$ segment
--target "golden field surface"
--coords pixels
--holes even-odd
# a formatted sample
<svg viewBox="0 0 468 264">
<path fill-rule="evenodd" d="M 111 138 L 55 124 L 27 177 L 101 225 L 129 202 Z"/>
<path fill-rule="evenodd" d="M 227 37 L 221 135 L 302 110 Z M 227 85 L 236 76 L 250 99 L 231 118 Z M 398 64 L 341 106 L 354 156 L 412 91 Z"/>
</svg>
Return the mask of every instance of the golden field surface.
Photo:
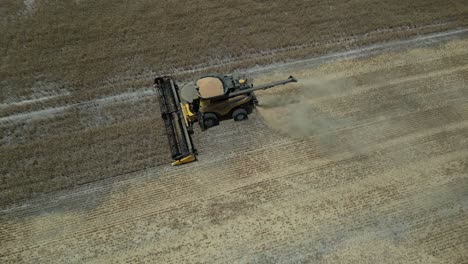
<svg viewBox="0 0 468 264">
<path fill-rule="evenodd" d="M 7 0 L 0 3 L 0 263 L 221 263 L 467 263 L 468 259 L 468 30 L 468 7 L 463 0 L 428 0 L 250 1 L 171 1 Z M 151 86 L 154 76 L 171 74 L 181 85 L 206 72 L 245 74 L 259 84 L 294 75 L 300 82 L 256 93 L 261 104 L 246 122 L 227 121 L 203 133 L 196 127 L 194 141 L 200 155 L 197 162 L 178 167 L 170 167 L 169 150 L 156 93 Z"/>
<path fill-rule="evenodd" d="M 158 123 L 146 117 L 149 113 L 134 113 L 132 131 L 118 125 L 91 136 L 94 141 L 82 142 L 72 137 L 62 139 L 73 144 L 49 142 L 47 151 L 31 157 L 37 160 L 37 168 L 48 162 L 43 156 L 74 161 L 73 154 L 82 158 L 68 167 L 50 171 L 50 175 L 62 170 L 67 177 L 43 178 L 47 173 L 40 170 L 27 172 L 48 184 L 68 184 L 67 179 L 82 179 L 117 173 L 133 161 L 153 167 L 85 184 L 71 190 L 50 193 L 3 209 L 0 213 L 0 261 L 4 263 L 65 263 L 411 263 L 466 263 L 468 248 L 468 131 L 467 40 L 455 40 L 437 48 L 427 48 L 326 63 L 314 68 L 287 69 L 257 76 L 258 84 L 293 73 L 301 81 L 296 84 L 257 93 L 261 105 L 250 119 L 241 123 L 228 121 L 205 132 L 197 131 L 194 138 L 200 154 L 197 162 L 177 167 L 167 166 L 167 157 L 157 154 L 164 150 L 165 136 L 159 126 L 144 127 L 143 122 Z"/>
<path fill-rule="evenodd" d="M 337 51 L 344 51 L 365 45 L 466 26 L 468 22 L 468 9 L 462 0 L 440 1 L 307 1 L 204 1 L 58 1 L 9 1 L 0 3 L 1 24 L 0 49 L 2 56 L 0 71 L 0 205 L 10 204 L 16 201 L 41 194 L 166 163 L 165 139 L 158 137 L 165 132 L 160 129 L 158 107 L 154 93 L 149 87 L 153 78 L 159 74 L 168 73 L 183 79 L 209 71 L 227 72 L 274 62 L 284 62 Z"/>
</svg>

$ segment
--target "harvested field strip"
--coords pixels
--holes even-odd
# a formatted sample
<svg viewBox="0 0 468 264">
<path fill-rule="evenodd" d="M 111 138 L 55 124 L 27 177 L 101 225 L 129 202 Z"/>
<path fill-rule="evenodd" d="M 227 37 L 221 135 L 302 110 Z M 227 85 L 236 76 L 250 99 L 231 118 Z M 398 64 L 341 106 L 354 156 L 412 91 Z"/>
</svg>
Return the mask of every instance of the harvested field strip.
<svg viewBox="0 0 468 264">
<path fill-rule="evenodd" d="M 292 142 L 287 144 L 280 148 L 273 146 L 270 147 L 276 150 L 272 151 L 273 150 L 265 150 L 253 151 L 259 153 L 254 153 L 250 152 L 249 155 L 253 156 L 258 157 L 257 159 L 261 160 L 268 155 L 272 153 L 280 153 L 290 148 L 294 147 L 294 149 L 301 147 L 305 149 L 309 148 L 310 143 L 306 142 Z M 439 128 L 431 130 L 427 130 L 427 135 L 426 136 L 432 133 L 442 133 L 446 129 L 450 129 L 451 127 L 456 128 L 462 128 L 461 125 L 463 124 L 455 124 L 451 126 L 447 126 L 448 123 L 444 123 L 445 127 Z M 240 158 L 239 154 L 233 155 L 227 157 L 231 160 L 236 160 Z M 160 180 L 171 182 L 171 177 L 165 178 L 163 173 Z M 334 154 L 339 154 L 345 149 L 337 149 Z M 392 141 L 390 141 L 386 144 L 389 146 L 393 145 L 395 143 Z M 180 177 L 184 176 L 185 177 L 189 177 L 189 175 L 182 172 Z M 164 195 L 164 188 L 166 187 L 161 187 L 161 195 Z M 284 163 L 289 164 L 289 162 L 293 161 L 293 157 L 291 157 L 291 160 L 288 160 Z M 189 183 L 183 187 L 179 188 L 190 188 Z M 209 162 L 212 163 L 217 163 L 216 159 Z M 404 146 L 398 146 L 397 149 L 404 148 Z M 260 170 L 259 172 L 262 174 L 267 172 Z M 48 207 L 41 207 L 41 211 Z M 394 141 L 401 140 L 396 137 Z M 387 135 L 381 135 L 383 139 Z M 77 201 L 78 204 L 83 203 L 78 200 Z M 410 136 L 414 134 L 410 133 L 407 135 Z M 35 212 L 29 209 L 28 212 Z M 224 182 L 223 181 L 220 177 L 220 182 Z M 309 152 L 308 155 L 314 154 Z M 53 201 L 51 201 L 53 208 Z M 437 121 L 443 121 L 441 120 L 434 120 Z M 439 124 L 436 121 L 435 124 Z M 357 159 L 361 159 L 358 156 Z M 182 193 L 186 192 L 182 190 Z M 185 171 L 187 170 L 182 170 Z M 85 198 L 87 197 L 82 197 Z"/>
<path fill-rule="evenodd" d="M 371 116 L 376 116 L 385 112 L 392 112 L 396 106 L 402 108 L 397 103 L 405 100 L 404 110 L 408 113 L 417 108 L 422 110 L 444 105 L 448 105 L 453 101 L 467 101 L 461 95 L 465 94 L 465 89 L 459 81 L 453 80 L 442 81 L 436 77 L 427 78 L 423 84 L 421 81 L 402 81 L 400 85 L 386 85 L 382 86 L 377 89 L 375 87 L 366 91 L 362 91 L 356 92 L 351 95 L 341 95 L 331 99 L 327 99 L 319 101 L 312 99 L 309 100 L 323 111 L 329 112 L 334 111 L 336 116 L 354 116 L 360 119 L 365 119 Z M 387 94 L 380 99 L 386 99 L 384 104 L 379 103 L 374 100 L 383 93 L 378 90 L 387 90 Z M 445 89 L 438 92 L 436 88 L 447 84 L 451 89 Z M 439 97 L 443 97 L 446 101 L 440 102 Z M 352 103 L 347 103 L 349 98 L 353 98 Z M 366 108 L 361 107 L 366 103 Z M 468 69 L 468 66 L 463 69 Z"/>
<path fill-rule="evenodd" d="M 276 168 L 277 176 L 273 178 L 268 172 L 257 171 L 257 175 L 248 179 L 223 179 L 221 173 L 211 185 L 204 186 L 205 192 L 203 200 L 210 199 L 217 200 L 217 197 L 225 195 L 224 193 L 239 194 L 238 190 L 244 189 L 247 180 L 249 185 L 274 179 L 286 179 L 304 187 L 308 185 L 319 185 L 322 189 L 333 188 L 338 185 L 351 184 L 357 181 L 363 180 L 372 175 L 376 175 L 391 170 L 396 170 L 417 161 L 422 155 L 435 156 L 443 156 L 452 152 L 460 154 L 468 147 L 468 139 L 461 136 L 468 132 L 468 123 L 463 126 L 455 125 L 453 130 L 449 127 L 421 134 L 417 133 L 411 134 L 404 138 L 398 138 L 398 144 L 389 143 L 381 149 L 377 146 L 374 151 L 381 154 L 377 155 L 371 153 L 366 157 L 358 157 L 350 159 L 340 160 L 341 167 L 336 167 L 335 162 L 315 167 L 309 167 L 305 170 L 294 173 L 290 170 L 279 170 L 281 164 Z M 176 185 L 168 185 L 163 182 L 173 183 L 172 175 L 167 177 L 160 175 L 160 188 L 155 189 L 150 185 L 148 191 L 143 191 L 144 186 L 139 186 L 140 191 L 140 197 L 135 197 L 131 200 L 127 200 L 123 192 L 110 193 L 108 199 L 113 199 L 112 206 L 101 207 L 95 216 L 90 215 L 85 219 L 90 225 L 94 220 L 99 221 L 104 217 L 126 212 L 124 210 L 135 210 L 135 206 L 140 207 L 137 214 L 127 215 L 131 218 L 108 222 L 105 228 L 111 228 L 127 222 L 131 219 L 134 221 L 140 217 L 144 218 L 170 212 L 169 208 L 182 206 L 186 204 L 197 203 L 197 199 L 189 196 L 184 198 L 189 189 L 193 189 L 193 179 L 186 183 L 178 181 Z M 270 156 L 282 155 L 287 149 L 291 149 L 291 145 L 284 149 L 276 149 L 262 153 L 251 153 L 259 159 L 263 160 Z M 284 162 L 295 168 L 294 160 L 304 161 L 310 159 L 310 153 L 300 151 L 296 146 L 295 150 L 305 154 L 305 157 L 292 156 Z M 174 204 L 163 189 L 177 189 L 178 204 Z M 309 178 L 312 172 L 317 175 L 327 174 L 327 178 L 322 176 L 312 182 L 297 181 L 304 177 Z M 419 145 L 418 152 L 408 152 L 404 150 L 413 145 Z M 75 236 L 88 235 L 98 230 L 92 229 L 83 231 Z M 143 201 L 158 201 L 158 205 L 162 206 L 155 212 L 155 204 L 148 204 Z M 209 182 L 204 180 L 205 176 L 197 173 L 197 179 L 203 182 Z M 236 172 L 234 168 L 224 167 L 224 169 L 232 173 Z M 232 164 L 238 164 L 237 157 L 231 157 Z M 393 166 L 389 165 L 388 160 L 399 161 Z M 273 201 L 275 197 L 265 196 L 266 200 Z M 194 175 L 178 176 L 181 181 L 181 176 L 188 179 Z M 22 224 L 12 224 L 12 227 L 17 226 L 28 227 Z M 445 139 L 443 146 L 439 143 L 439 139 Z M 256 197 L 249 197 L 249 201 L 253 203 Z M 275 194 L 274 190 L 264 190 L 268 193 Z M 147 215 L 145 209 L 150 211 L 152 215 Z M 11 232 L 17 233 L 19 231 L 12 228 Z M 362 171 L 368 171 L 370 174 L 362 174 Z M 303 192 L 309 192 L 311 189 L 304 189 Z M 99 230 L 104 232 L 102 224 Z M 83 202 L 76 200 L 76 205 Z M 382 171 L 374 170 L 382 167 Z M 68 234 L 68 239 L 74 239 Z M 347 176 L 342 180 L 340 176 Z M 122 194 L 121 198 L 115 195 Z M 370 166 L 367 170 L 364 166 Z M 45 246 L 53 242 L 49 241 Z M 405 158 L 404 154 L 410 155 Z M 55 224 L 66 224 L 58 222 Z M 224 185 L 227 189 L 222 189 Z M 333 165 L 334 169 L 330 170 Z M 294 195 L 298 195 L 297 191 Z"/>
<path fill-rule="evenodd" d="M 152 216 L 154 217 L 158 217 L 160 213 L 161 214 L 168 211 L 163 210 L 163 211 L 152 212 L 151 215 L 141 215 L 147 218 Z M 75 235 L 84 236 L 81 238 L 85 238 L 88 235 L 96 231 L 97 230 L 89 230 L 89 234 L 88 232 L 77 234 Z M 125 223 L 126 221 L 120 221 L 117 223 L 115 223 L 108 226 L 108 228 L 114 227 L 112 225 Z M 461 148 L 458 153 L 457 157 L 464 156 L 459 154 L 462 153 L 463 148 Z M 217 200 L 217 196 L 213 196 L 209 199 Z M 270 197 L 265 197 L 271 202 L 275 201 L 270 199 L 272 198 Z M 42 245 L 43 246 L 52 246 L 50 243 Z M 72 239 L 74 238 L 72 237 L 67 237 L 67 240 Z M 189 201 L 189 203 L 196 203 L 196 201 Z M 138 220 L 138 216 L 137 218 L 133 218 L 133 221 Z M 100 229 L 99 232 L 103 232 L 106 230 Z M 212 186 L 214 190 L 218 186 Z M 217 192 L 222 195 L 221 196 L 223 195 L 221 191 Z M 340 186 L 341 185 L 345 184 L 342 182 L 340 182 Z M 182 204 L 180 204 L 176 207 L 178 207 L 182 206 Z M 380 204 L 374 204 L 374 206 L 378 206 Z M 287 208 L 291 208 L 289 206 L 285 205 Z M 286 197 L 282 197 L 282 198 L 287 200 Z M 373 173 L 372 175 L 379 175 L 374 173 Z M 304 189 L 305 192 L 310 192 L 310 190 L 305 191 Z M 411 164 L 411 161 L 409 161 L 408 164 Z M 332 177 L 332 174 L 327 176 Z M 381 203 L 386 202 L 381 200 Z M 170 205 L 175 207 L 175 204 Z M 330 186 L 326 188 L 330 188 L 333 186 Z M 273 190 L 271 193 L 275 193 Z M 408 193 L 412 193 L 409 190 Z M 101 215 L 102 218 L 105 215 Z M 179 217 L 183 218 L 183 215 Z M 466 142 L 464 146 L 466 147 Z M 130 219 L 127 219 L 127 223 L 128 221 Z M 89 221 L 89 219 L 86 220 Z M 201 212 L 196 212 L 199 213 Z M 91 221 L 90 224 L 92 223 Z M 56 223 L 59 224 L 61 223 Z M 25 247 L 27 246 L 26 244 Z"/>
<path fill-rule="evenodd" d="M 342 92 L 316 96 L 312 95 L 307 95 L 307 89 L 314 89 L 314 87 L 305 87 L 301 89 L 303 95 L 297 99 L 293 98 L 291 101 L 285 100 L 273 105 L 273 107 L 288 107 L 289 103 L 295 104 L 303 101 L 315 106 L 320 110 L 331 113 L 338 116 L 357 116 L 361 119 L 365 119 L 373 115 L 378 115 L 382 113 L 374 111 L 378 108 L 389 112 L 393 112 L 392 106 L 401 108 L 402 99 L 405 102 L 404 109 L 399 109 L 409 112 L 416 108 L 429 108 L 434 107 L 436 103 L 440 106 L 447 104 L 454 100 L 465 100 L 463 96 L 466 90 L 461 81 L 462 77 L 462 73 L 468 70 L 468 66 L 463 66 L 440 71 L 432 72 L 382 83 L 372 85 L 354 86 L 351 79 L 342 81 L 345 83 L 350 83 L 353 89 L 344 87 Z M 274 96 L 269 96 L 265 105 L 261 105 L 261 109 L 266 109 L 270 108 L 269 101 Z M 334 82 L 325 83 L 321 84 L 326 87 L 329 85 L 333 90 Z M 280 91 L 275 96 L 282 95 L 286 96 L 288 94 Z M 384 105 L 374 99 L 385 99 Z M 441 78 L 450 73 L 451 78 Z M 438 87 L 450 87 L 439 91 Z M 441 96 L 445 99 L 442 103 L 438 97 Z M 460 78 L 456 78 L 459 73 Z"/>
<path fill-rule="evenodd" d="M 290 260 L 297 256 L 297 252 L 306 252 L 318 244 L 334 244 L 330 237 L 340 237 L 340 240 L 346 240 L 356 235 L 355 232 L 365 231 L 368 235 L 371 232 L 382 232 L 384 236 L 390 236 L 383 231 L 377 231 L 380 227 L 382 219 L 389 218 L 400 218 L 407 224 L 406 228 L 414 233 L 421 232 L 427 233 L 427 225 L 433 224 L 425 222 L 423 226 L 418 227 L 419 223 L 413 218 L 424 216 L 431 214 L 443 217 L 436 220 L 440 225 L 450 227 L 446 228 L 447 234 L 442 238 L 453 238 L 448 241 L 443 241 L 431 236 L 431 242 L 434 244 L 426 244 L 424 240 L 417 242 L 418 246 L 423 246 L 428 248 L 428 254 L 431 248 L 439 248 L 443 245 L 453 245 L 453 241 L 462 241 L 456 246 L 462 246 L 464 242 L 460 234 L 467 231 L 463 224 L 463 218 L 455 212 L 447 215 L 441 207 L 454 205 L 450 202 L 446 201 L 433 204 L 434 196 L 425 194 L 416 196 L 418 200 L 416 203 L 412 198 L 410 192 L 398 194 L 385 192 L 382 188 L 387 188 L 390 186 L 376 187 L 376 193 L 368 192 L 360 193 L 356 196 L 372 198 L 378 201 L 370 206 L 373 210 L 369 213 L 365 213 L 347 220 L 338 224 L 334 221 L 329 221 L 335 224 L 322 223 L 320 231 L 314 231 L 314 226 L 303 225 L 298 227 L 293 228 L 293 224 L 285 229 L 291 232 L 296 239 L 290 242 L 286 237 L 272 242 L 277 246 L 265 248 L 262 244 L 251 246 L 245 255 L 233 260 L 245 260 L 245 256 L 258 255 L 276 255 L 272 252 L 281 252 L 281 257 L 285 260 Z M 296 220 L 295 211 L 301 211 L 293 207 L 285 206 L 283 209 L 288 216 L 288 220 L 292 222 Z M 273 237 L 277 237 L 275 233 L 268 230 L 263 231 L 258 231 L 257 235 L 264 239 Z M 450 196 L 449 191 L 433 190 L 437 196 Z M 407 256 L 413 261 L 420 260 L 421 255 L 415 254 Z M 450 190 L 455 192 L 460 193 L 466 186 L 459 186 Z M 317 225 L 315 217 L 311 217 L 310 221 L 304 223 L 310 225 Z M 390 208 L 394 215 L 389 215 L 389 212 L 382 212 L 382 208 Z M 410 199 L 399 199 L 400 195 L 408 195 Z M 398 224 L 387 226 L 385 228 L 399 228 Z M 366 208 L 355 206 L 355 211 L 361 211 Z M 307 210 L 317 211 L 321 208 L 303 208 Z M 375 219 L 375 215 L 381 215 L 386 216 L 379 219 Z M 432 252 L 432 255 L 440 255 L 441 252 Z M 245 243 L 254 243 L 255 239 L 251 241 L 242 241 Z M 403 216 L 400 212 L 412 212 Z M 348 231 L 348 235 L 343 237 L 344 231 Z M 344 209 L 345 212 L 352 214 L 352 211 Z M 323 236 L 323 233 L 329 234 L 328 238 Z M 342 197 L 351 200 L 355 197 Z M 377 196 L 379 192 L 383 192 L 382 195 Z M 398 203 L 391 203 L 397 199 Z M 304 230 L 298 233 L 297 229 Z M 312 200 L 302 202 L 305 204 Z M 328 220 L 334 220 L 333 216 Z M 426 202 L 431 200 L 431 204 Z M 456 227 L 459 227 L 458 233 Z M 323 221 L 327 219 L 319 219 Z"/>
</svg>

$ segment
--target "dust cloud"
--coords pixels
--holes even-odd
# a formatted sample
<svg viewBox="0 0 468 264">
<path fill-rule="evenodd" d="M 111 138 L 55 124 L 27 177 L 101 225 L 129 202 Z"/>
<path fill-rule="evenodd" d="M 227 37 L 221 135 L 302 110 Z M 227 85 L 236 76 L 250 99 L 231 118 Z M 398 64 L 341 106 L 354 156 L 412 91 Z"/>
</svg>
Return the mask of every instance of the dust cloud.
<svg viewBox="0 0 468 264">
<path fill-rule="evenodd" d="M 285 133 L 295 138 L 301 139 L 317 134 L 322 135 L 343 127 L 349 124 L 350 120 L 334 116 L 322 109 L 319 104 L 314 104 L 320 97 L 337 95 L 346 88 L 345 83 L 322 80 L 318 78 L 302 81 L 293 88 L 289 94 L 274 93 L 261 96 L 259 110 L 264 117 L 281 132 Z"/>
<path fill-rule="evenodd" d="M 381 143 L 385 136 L 400 137 L 420 127 L 434 127 L 433 114 L 426 115 L 425 112 L 437 108 L 441 110 L 433 112 L 440 116 L 450 116 L 455 112 L 462 113 L 467 109 L 456 109 L 451 102 L 456 102 L 468 96 L 465 72 L 467 67 L 463 60 L 466 55 L 466 41 L 458 41 L 433 49 L 416 49 L 403 52 L 389 53 L 363 59 L 333 62 L 314 69 L 298 71 L 291 73 L 298 79 L 297 83 L 257 92 L 259 103 L 257 110 L 269 127 L 278 132 L 298 140 L 316 140 L 319 151 L 333 154 L 346 152 L 359 155 L 375 150 L 375 146 Z M 282 79 L 290 73 L 276 73 L 263 78 L 259 83 Z"/>
<path fill-rule="evenodd" d="M 362 153 L 362 148 L 356 146 L 351 142 L 344 142 L 339 132 L 353 125 L 353 119 L 349 117 L 340 116 L 328 111 L 320 103 L 321 98 L 336 96 L 346 91 L 352 84 L 352 80 L 346 79 L 333 80 L 322 78 L 301 80 L 286 92 L 279 89 L 268 94 L 259 95 L 259 99 L 260 103 L 257 109 L 269 126 L 280 133 L 287 135 L 295 139 L 302 140 L 313 138 L 317 140 L 322 150 L 328 150 L 337 148 L 339 143 L 342 149 L 344 147 L 356 153 Z"/>
</svg>

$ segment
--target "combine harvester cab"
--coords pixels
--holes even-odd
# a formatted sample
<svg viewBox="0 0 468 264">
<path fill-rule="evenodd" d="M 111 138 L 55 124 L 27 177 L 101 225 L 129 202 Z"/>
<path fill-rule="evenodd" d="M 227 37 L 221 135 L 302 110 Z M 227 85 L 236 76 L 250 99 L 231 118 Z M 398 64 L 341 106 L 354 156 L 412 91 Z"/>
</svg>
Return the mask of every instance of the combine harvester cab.
<svg viewBox="0 0 468 264">
<path fill-rule="evenodd" d="M 183 111 L 184 107 L 184 104 L 181 99 L 179 93 L 179 89 L 172 78 L 167 76 L 163 77 L 159 77 L 154 80 L 154 86 L 158 94 L 161 110 L 161 116 L 164 122 L 173 160 L 175 161 L 171 165 L 178 165 L 195 161 L 197 152 L 193 145 L 193 142 L 191 138 L 191 134 L 192 128 Z"/>
</svg>

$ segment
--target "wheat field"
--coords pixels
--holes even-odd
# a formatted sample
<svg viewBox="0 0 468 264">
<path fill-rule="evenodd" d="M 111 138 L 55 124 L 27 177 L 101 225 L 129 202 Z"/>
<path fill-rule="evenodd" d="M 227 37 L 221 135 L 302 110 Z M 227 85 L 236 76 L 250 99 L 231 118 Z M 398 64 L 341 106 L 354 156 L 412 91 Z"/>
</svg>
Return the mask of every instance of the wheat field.
<svg viewBox="0 0 468 264">
<path fill-rule="evenodd" d="M 0 263 L 117 263 L 121 262 L 188 263 L 467 263 L 467 114 L 468 6 L 464 0 L 381 0 L 295 1 L 275 0 L 178 1 L 3 0 L 0 6 Z M 301 81 L 275 90 L 259 92 L 260 106 L 243 124 L 229 121 L 202 133 L 196 128 L 194 140 L 200 154 L 198 162 L 170 168 L 170 155 L 156 94 L 150 85 L 157 75 L 173 75 L 181 85 L 206 72 L 246 74 L 257 84 L 293 75 Z M 351 59 L 348 54 L 360 55 Z"/>
<path fill-rule="evenodd" d="M 2 58 L 0 70 L 1 89 L 0 100 L 0 142 L 1 204 L 9 204 L 18 200 L 159 164 L 158 159 L 167 163 L 164 142 L 155 141 L 161 133 L 158 108 L 155 97 L 149 87 L 154 76 L 165 73 L 173 74 L 180 79 L 189 78 L 208 71 L 228 72 L 253 66 L 308 57 L 394 39 L 404 39 L 415 35 L 440 31 L 465 26 L 468 22 L 465 1 L 362 1 L 297 1 L 293 3 L 278 1 L 137 1 L 133 2 L 123 1 L 3 1 L 0 7 L 2 17 L 0 43 Z"/>
<path fill-rule="evenodd" d="M 32 99 L 39 94 L 62 95 L 41 103 L 42 107 L 83 101 L 147 86 L 154 75 L 168 73 L 191 78 L 190 70 L 203 68 L 229 70 L 312 56 L 332 51 L 342 50 L 387 40 L 405 38 L 419 34 L 442 31 L 468 25 L 468 9 L 464 0 L 439 1 L 435 0 L 399 1 L 392 0 L 312 1 L 241 1 L 168 1 L 78 1 L 72 0 L 53 2 L 37 0 L 24 1 L 3 0 L 0 9 L 1 22 L 0 50 L 2 57 L 0 72 L 2 91 L 0 101 Z M 7 107 L 0 111 L 1 116 L 38 107 L 28 106 Z"/>
<path fill-rule="evenodd" d="M 2 198 L 17 202 L 0 210 L 0 263 L 325 263 L 466 263 L 468 242 L 467 207 L 468 143 L 467 38 L 435 46 L 381 54 L 356 59 L 325 62 L 315 67 L 298 69 L 284 68 L 255 78 L 259 84 L 292 74 L 299 79 L 299 83 L 256 93 L 261 104 L 246 122 L 227 121 L 204 132 L 195 130 L 194 141 L 199 152 L 198 161 L 185 166 L 171 167 L 158 152 L 163 151 L 166 138 L 160 126 L 151 121 L 152 112 L 132 112 L 125 123 L 118 119 L 112 108 L 99 113 L 99 104 L 83 110 L 83 125 L 101 122 L 102 126 L 46 141 L 41 145 L 17 144 L 7 151 L 16 156 L 2 156 L 17 173 L 3 183 Z M 28 192 L 26 188 L 45 193 L 23 202 L 14 193 Z M 156 105 L 149 97 L 125 101 L 136 105 Z M 125 113 L 136 108 L 112 102 Z M 35 148 L 36 154 L 20 154 L 21 145 L 26 153 Z M 113 116 L 117 124 L 111 124 L 105 119 Z M 52 192 L 55 187 L 66 189 Z M 26 165 L 23 157 L 29 158 Z"/>
</svg>

